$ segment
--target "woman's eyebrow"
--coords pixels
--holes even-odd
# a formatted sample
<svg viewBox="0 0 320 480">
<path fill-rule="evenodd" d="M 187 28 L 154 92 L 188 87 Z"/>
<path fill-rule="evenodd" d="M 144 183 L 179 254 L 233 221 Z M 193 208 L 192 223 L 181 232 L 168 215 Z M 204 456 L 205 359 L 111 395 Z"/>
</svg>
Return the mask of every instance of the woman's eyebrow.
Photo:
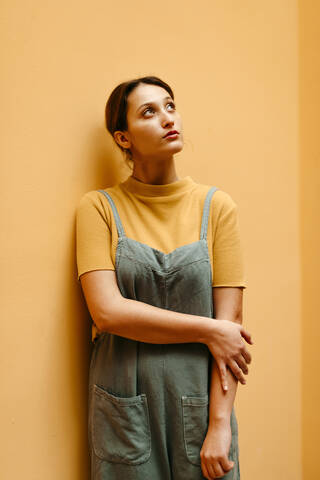
<svg viewBox="0 0 320 480">
<path fill-rule="evenodd" d="M 152 105 L 156 102 L 147 102 L 143 104 L 138 107 L 137 112 L 144 106 L 151 105 Z M 168 99 L 172 100 L 173 99 L 169 96 L 167 96 L 163 98 L 163 100 L 167 100 Z"/>
</svg>

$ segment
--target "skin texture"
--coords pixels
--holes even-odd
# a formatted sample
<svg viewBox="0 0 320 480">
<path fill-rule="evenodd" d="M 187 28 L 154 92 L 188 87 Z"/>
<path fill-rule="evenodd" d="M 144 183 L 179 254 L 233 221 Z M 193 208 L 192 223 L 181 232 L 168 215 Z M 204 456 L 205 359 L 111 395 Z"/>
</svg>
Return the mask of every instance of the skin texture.
<svg viewBox="0 0 320 480">
<path fill-rule="evenodd" d="M 210 404 L 209 427 L 201 452 L 201 466 L 203 474 L 208 480 L 222 476 L 234 466 L 227 458 L 231 442 L 230 416 L 235 397 L 238 382 L 245 383 L 244 374 L 248 374 L 247 364 L 251 363 L 251 357 L 244 342 L 253 344 L 251 334 L 242 327 L 242 287 L 213 287 L 213 296 L 215 314 L 213 319 L 199 316 L 184 314 L 160 308 L 138 301 L 123 298 L 117 284 L 115 270 L 99 270 L 83 273 L 80 278 L 81 285 L 90 314 L 97 327 L 99 333 L 105 331 L 140 341 L 154 343 L 172 343 L 201 342 L 207 345 L 215 359 L 210 386 Z M 132 176 L 141 182 L 155 184 L 167 184 L 179 180 L 175 168 L 174 155 L 182 150 L 183 146 L 182 120 L 173 100 L 164 88 L 154 85 L 140 84 L 128 95 L 128 131 L 115 131 L 114 136 L 116 142 L 123 147 L 131 150 L 134 163 Z M 176 130 L 180 133 L 176 139 L 164 139 L 164 135 L 171 130 Z M 146 102 L 151 104 L 142 106 Z"/>
<path fill-rule="evenodd" d="M 210 480 L 215 478 L 219 478 L 227 473 L 233 468 L 234 463 L 227 458 L 231 443 L 231 436 L 230 417 L 237 389 L 238 380 L 229 369 L 227 373 L 227 377 L 229 388 L 227 392 L 222 389 L 219 380 L 219 372 L 217 364 L 215 362 L 212 369 L 210 388 L 210 398 L 215 400 L 210 400 L 209 411 L 209 424 L 208 431 L 200 452 L 201 466 L 204 477 Z M 235 287 L 213 287 L 213 298 L 215 309 L 214 315 L 216 319 L 224 318 L 242 325 L 242 310 L 243 288 Z M 248 373 L 248 367 L 245 372 Z"/>
<path fill-rule="evenodd" d="M 175 106 L 175 102 L 171 98 L 167 99 L 169 95 L 167 91 L 161 87 L 154 85 L 139 84 L 128 96 L 128 107 L 127 114 L 128 130 L 124 132 L 118 131 L 113 134 L 115 139 L 123 148 L 130 148 L 133 156 L 134 163 L 134 167 L 132 175 L 138 180 L 145 183 L 160 184 L 165 184 L 173 182 L 180 179 L 176 173 L 173 155 L 181 151 L 183 147 L 182 119 Z M 171 130 L 177 130 L 179 134 L 177 139 L 166 139 L 162 137 Z M 142 106 L 145 102 L 152 102 L 152 105 Z"/>
</svg>

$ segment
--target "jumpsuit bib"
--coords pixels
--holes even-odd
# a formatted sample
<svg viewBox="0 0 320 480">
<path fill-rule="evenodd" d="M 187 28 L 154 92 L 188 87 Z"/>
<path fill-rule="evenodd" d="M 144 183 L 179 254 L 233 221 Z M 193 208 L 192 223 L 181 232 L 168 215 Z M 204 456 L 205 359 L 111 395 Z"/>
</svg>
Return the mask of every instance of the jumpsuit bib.
<svg viewBox="0 0 320 480">
<path fill-rule="evenodd" d="M 209 424 L 209 403 L 211 367 L 214 359 L 206 344 L 200 343 L 153 344 L 137 341 L 103 331 L 95 340 L 89 370 L 88 433 L 91 461 L 91 480 L 206 480 L 201 471 L 200 452 Z M 110 195 L 104 190 L 98 190 L 106 196 L 111 206 L 118 232 L 115 267 L 118 286 L 123 296 L 168 310 L 213 318 L 212 275 L 207 239 L 208 220 L 211 198 L 217 187 L 210 187 L 205 199 L 202 216 L 200 240 L 181 246 L 166 254 L 143 243 L 127 237 L 114 202 Z M 232 439 L 228 458 L 234 462 L 234 467 L 220 479 L 231 480 L 240 480 L 237 420 L 233 406 L 230 418 Z"/>
</svg>

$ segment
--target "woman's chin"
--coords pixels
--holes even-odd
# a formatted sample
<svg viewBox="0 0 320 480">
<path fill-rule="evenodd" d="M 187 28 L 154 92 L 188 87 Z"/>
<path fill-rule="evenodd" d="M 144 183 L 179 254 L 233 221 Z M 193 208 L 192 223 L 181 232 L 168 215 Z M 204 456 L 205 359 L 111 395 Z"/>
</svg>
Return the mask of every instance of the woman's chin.
<svg viewBox="0 0 320 480">
<path fill-rule="evenodd" d="M 184 144 L 183 146 L 183 142 L 176 142 L 174 145 L 173 141 L 171 144 L 167 146 L 166 151 L 170 151 L 172 154 L 177 153 L 181 151 L 182 151 Z"/>
</svg>

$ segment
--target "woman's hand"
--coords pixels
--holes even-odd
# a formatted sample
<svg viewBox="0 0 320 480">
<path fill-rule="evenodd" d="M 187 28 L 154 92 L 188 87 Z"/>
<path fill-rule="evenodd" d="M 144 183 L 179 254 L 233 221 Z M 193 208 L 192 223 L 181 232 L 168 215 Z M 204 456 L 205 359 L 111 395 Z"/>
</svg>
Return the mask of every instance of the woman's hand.
<svg viewBox="0 0 320 480">
<path fill-rule="evenodd" d="M 252 344 L 251 335 L 245 330 L 241 324 L 227 320 L 219 320 L 221 319 L 215 321 L 213 332 L 213 338 L 208 340 L 206 343 L 209 349 L 214 357 L 219 369 L 221 379 L 221 383 L 224 390 L 228 390 L 227 381 L 227 374 L 226 367 L 228 366 L 234 375 L 242 384 L 247 383 L 242 373 L 248 374 L 248 369 L 247 364 L 251 363 L 251 356 L 244 345 L 243 336 L 247 342 Z"/>
<path fill-rule="evenodd" d="M 215 421 L 209 425 L 209 428 L 200 452 L 201 465 L 202 473 L 206 479 L 210 480 L 222 477 L 234 467 L 234 462 L 229 460 L 228 456 L 231 444 L 232 433 L 231 432 L 230 419 L 224 419 Z"/>
</svg>

